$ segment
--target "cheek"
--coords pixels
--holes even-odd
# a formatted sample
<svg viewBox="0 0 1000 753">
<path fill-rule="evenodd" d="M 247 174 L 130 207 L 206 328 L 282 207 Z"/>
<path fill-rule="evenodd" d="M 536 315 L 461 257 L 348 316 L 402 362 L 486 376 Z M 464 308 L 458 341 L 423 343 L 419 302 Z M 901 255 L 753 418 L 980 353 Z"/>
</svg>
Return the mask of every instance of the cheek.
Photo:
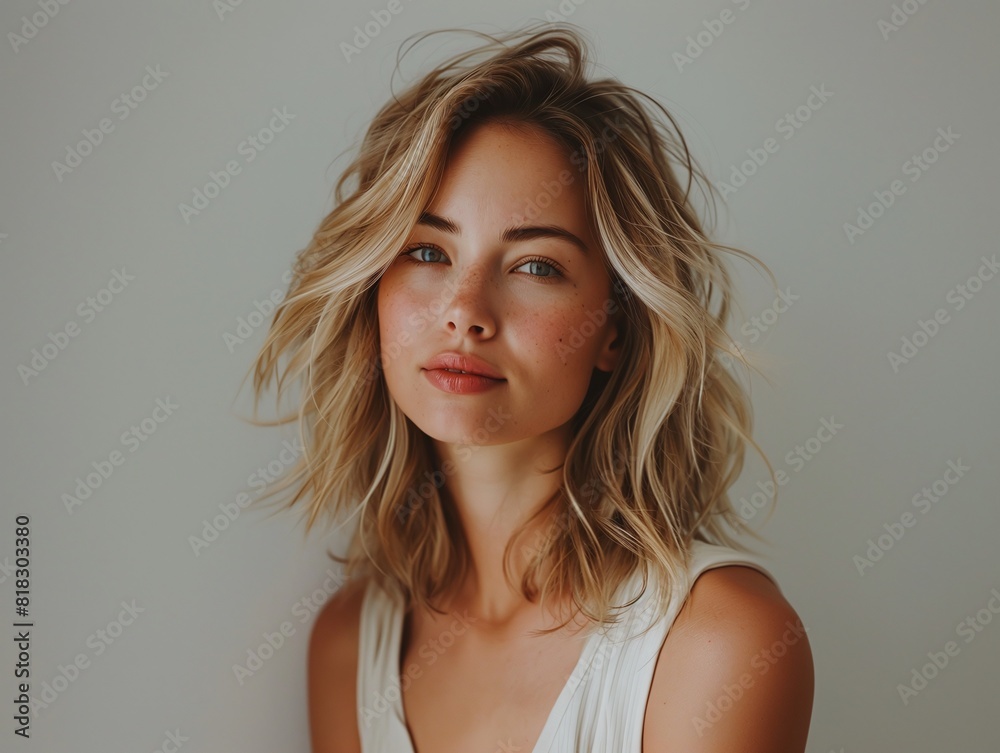
<svg viewBox="0 0 1000 753">
<path fill-rule="evenodd" d="M 582 376 L 589 379 L 591 363 L 594 359 L 598 340 L 596 330 L 590 320 L 580 314 L 579 309 L 565 309 L 540 315 L 524 325 L 533 334 L 532 347 L 540 364 L 544 363 L 547 368 L 557 372 L 575 373 L 583 371 Z"/>
<path fill-rule="evenodd" d="M 394 287 L 390 284 L 384 286 L 380 283 L 377 301 L 377 309 L 380 349 L 381 368 L 390 388 L 394 381 L 394 376 L 397 372 L 401 357 L 414 342 L 407 321 L 410 310 L 405 291 Z"/>
<path fill-rule="evenodd" d="M 423 291 L 411 284 L 404 277 L 386 276 L 380 282 L 377 298 L 377 311 L 382 371 L 391 389 L 402 385 L 419 358 L 426 355 L 426 348 L 419 345 L 426 341 L 427 335 L 435 320 L 435 312 L 439 312 L 439 305 Z"/>
<path fill-rule="evenodd" d="M 380 282 L 377 300 L 377 309 L 380 335 L 384 346 L 389 342 L 399 342 L 407 340 L 408 318 L 408 313 L 412 311 L 414 304 L 409 298 L 406 287 L 395 284 L 391 277 Z"/>
</svg>

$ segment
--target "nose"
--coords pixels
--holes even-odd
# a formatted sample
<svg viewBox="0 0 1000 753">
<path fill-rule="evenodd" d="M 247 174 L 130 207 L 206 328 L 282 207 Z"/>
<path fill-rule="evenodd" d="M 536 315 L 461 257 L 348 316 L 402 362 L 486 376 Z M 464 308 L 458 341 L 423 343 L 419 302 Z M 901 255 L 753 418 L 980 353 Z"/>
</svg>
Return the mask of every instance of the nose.
<svg viewBox="0 0 1000 753">
<path fill-rule="evenodd" d="M 492 280 L 487 270 L 477 266 L 468 270 L 461 278 L 454 289 L 454 294 L 442 312 L 442 319 L 446 328 L 450 334 L 457 333 L 462 336 L 470 334 L 478 338 L 492 337 L 496 328 L 496 322 L 492 312 L 490 291 Z"/>
</svg>

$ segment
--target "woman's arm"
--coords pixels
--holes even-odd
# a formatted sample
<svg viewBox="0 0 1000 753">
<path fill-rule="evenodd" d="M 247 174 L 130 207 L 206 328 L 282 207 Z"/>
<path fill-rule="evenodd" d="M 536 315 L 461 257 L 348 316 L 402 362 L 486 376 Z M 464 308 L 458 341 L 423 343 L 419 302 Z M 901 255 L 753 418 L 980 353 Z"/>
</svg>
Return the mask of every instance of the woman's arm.
<svg viewBox="0 0 1000 753">
<path fill-rule="evenodd" d="M 358 643 L 361 603 L 364 591 L 360 584 L 349 582 L 334 594 L 318 614 L 311 631 L 308 649 L 308 706 L 312 753 L 362 753 L 358 729 L 356 689 L 358 658 Z"/>
<path fill-rule="evenodd" d="M 810 646 L 801 620 L 768 577 L 750 567 L 726 566 L 705 571 L 696 581 L 688 599 L 663 643 L 653 679 L 644 722 L 643 753 L 804 753 L 813 704 L 814 670 Z"/>
</svg>

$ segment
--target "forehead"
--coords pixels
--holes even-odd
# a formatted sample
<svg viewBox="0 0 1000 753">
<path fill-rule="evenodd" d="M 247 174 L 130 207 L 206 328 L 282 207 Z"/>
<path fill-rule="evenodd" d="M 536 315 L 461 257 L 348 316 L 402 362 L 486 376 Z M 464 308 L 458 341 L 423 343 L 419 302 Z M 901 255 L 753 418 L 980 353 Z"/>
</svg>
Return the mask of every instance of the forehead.
<svg viewBox="0 0 1000 753">
<path fill-rule="evenodd" d="M 574 232 L 587 233 L 589 222 L 583 176 L 570 159 L 569 149 L 541 127 L 530 124 L 489 122 L 473 125 L 452 143 L 441 182 L 428 210 L 436 214 L 461 215 L 471 221 L 495 223 L 530 220 L 571 224 Z"/>
</svg>

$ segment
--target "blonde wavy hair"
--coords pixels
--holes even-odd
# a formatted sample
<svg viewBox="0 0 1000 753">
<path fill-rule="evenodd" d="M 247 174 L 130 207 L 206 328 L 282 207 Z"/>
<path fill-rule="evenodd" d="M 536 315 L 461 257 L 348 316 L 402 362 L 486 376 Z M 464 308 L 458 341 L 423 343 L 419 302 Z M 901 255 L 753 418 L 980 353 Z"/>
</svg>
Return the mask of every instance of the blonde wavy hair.
<svg viewBox="0 0 1000 753">
<path fill-rule="evenodd" d="M 726 526 L 764 541 L 737 514 L 726 491 L 741 473 L 747 442 L 758 449 L 774 480 L 774 469 L 752 437 L 752 413 L 747 394 L 723 361 L 752 367 L 725 330 L 734 291 L 719 252 L 737 253 L 771 272 L 754 255 L 710 241 L 689 200 L 692 181 L 704 179 L 670 113 L 659 103 L 612 78 L 587 79 L 588 53 L 582 31 L 570 23 L 545 23 L 494 36 L 472 31 L 487 41 L 445 61 L 386 103 L 371 121 L 357 155 L 335 185 L 335 205 L 295 259 L 287 294 L 275 311 L 264 343 L 253 364 L 254 424 L 272 426 L 297 420 L 304 454 L 265 496 L 296 486 L 287 508 L 308 497 L 306 533 L 320 516 L 343 523 L 358 516 L 346 557 L 329 554 L 350 576 L 367 575 L 411 604 L 442 611 L 434 603 L 460 585 L 470 559 L 455 512 L 440 491 L 444 476 L 435 466 L 429 440 L 392 401 L 382 375 L 375 292 L 378 279 L 396 257 L 441 180 L 453 139 L 478 123 L 502 121 L 538 125 L 564 145 L 581 175 L 611 280 L 614 302 L 626 317 L 618 364 L 612 373 L 597 372 L 573 424 L 575 431 L 564 462 L 560 489 L 538 512 L 552 515 L 546 532 L 524 543 L 522 527 L 505 549 L 504 574 L 529 600 L 564 597 L 591 620 L 613 624 L 615 588 L 644 564 L 655 567 L 662 607 L 671 585 L 685 579 L 693 539 L 741 548 Z M 278 403 L 291 381 L 303 379 L 297 411 L 272 421 L 256 420 L 259 397 L 276 377 Z M 528 565 L 519 584 L 514 584 L 508 560 L 518 543 Z M 643 107 L 645 98 L 667 117 L 661 122 Z M 686 185 L 675 175 L 675 165 L 686 169 Z M 345 183 L 356 176 L 358 182 L 345 197 Z"/>
</svg>

